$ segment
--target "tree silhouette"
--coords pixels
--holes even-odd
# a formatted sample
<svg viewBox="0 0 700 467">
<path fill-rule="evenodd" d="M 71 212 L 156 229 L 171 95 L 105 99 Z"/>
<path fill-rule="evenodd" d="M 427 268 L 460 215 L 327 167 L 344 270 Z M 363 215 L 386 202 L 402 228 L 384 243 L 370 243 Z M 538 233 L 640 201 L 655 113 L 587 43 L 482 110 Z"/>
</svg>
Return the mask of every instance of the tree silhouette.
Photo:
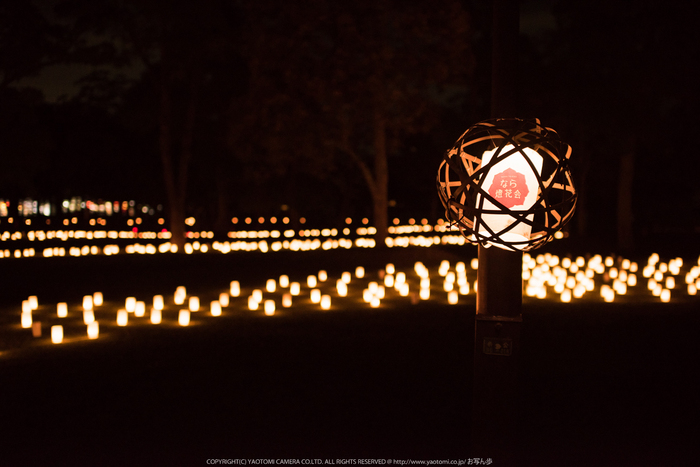
<svg viewBox="0 0 700 467">
<path fill-rule="evenodd" d="M 303 155 L 318 167 L 342 164 L 339 159 L 351 160 L 365 183 L 372 199 L 373 223 L 378 232 L 377 239 L 382 245 L 388 229 L 389 158 L 402 148 L 402 138 L 434 128 L 438 124 L 440 115 L 439 97 L 450 84 L 466 82 L 473 66 L 469 48 L 469 23 L 467 15 L 458 2 L 442 2 L 437 6 L 418 2 L 362 1 L 349 3 L 319 0 L 301 5 L 266 1 L 252 2 L 245 9 L 248 21 L 244 36 L 248 42 L 248 60 L 250 68 L 250 96 L 255 96 L 246 108 L 256 107 L 256 123 L 272 127 L 265 135 L 269 146 L 278 146 L 276 156 L 299 153 L 294 148 L 307 148 Z"/>
</svg>

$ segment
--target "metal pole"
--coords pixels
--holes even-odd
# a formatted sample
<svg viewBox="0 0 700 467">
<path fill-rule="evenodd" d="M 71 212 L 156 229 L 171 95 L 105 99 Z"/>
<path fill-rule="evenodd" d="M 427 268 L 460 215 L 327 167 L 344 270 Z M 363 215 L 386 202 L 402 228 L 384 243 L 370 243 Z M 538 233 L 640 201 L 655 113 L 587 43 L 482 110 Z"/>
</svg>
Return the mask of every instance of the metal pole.
<svg viewBox="0 0 700 467">
<path fill-rule="evenodd" d="M 480 245 L 478 249 L 478 270 L 477 311 L 475 325 L 474 371 L 472 417 L 472 455 L 476 457 L 491 457 L 498 466 L 515 465 L 518 457 L 517 408 L 517 373 L 520 345 L 520 336 L 522 293 L 522 253 L 503 250 L 496 247 L 486 248 Z M 492 61 L 492 80 L 491 111 L 492 117 L 517 117 L 517 101 L 516 88 L 518 55 L 517 46 L 519 31 L 519 8 L 517 0 L 493 0 Z"/>
</svg>

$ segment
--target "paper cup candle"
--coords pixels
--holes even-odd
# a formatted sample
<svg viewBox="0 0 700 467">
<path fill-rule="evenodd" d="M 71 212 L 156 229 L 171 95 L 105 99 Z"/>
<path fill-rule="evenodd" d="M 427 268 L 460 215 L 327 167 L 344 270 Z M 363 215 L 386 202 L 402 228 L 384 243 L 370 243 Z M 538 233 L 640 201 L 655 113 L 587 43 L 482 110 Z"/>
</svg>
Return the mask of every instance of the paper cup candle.
<svg viewBox="0 0 700 467">
<path fill-rule="evenodd" d="M 535 249 L 552 240 L 573 216 L 577 197 L 569 166 L 571 147 L 560 140 L 555 130 L 541 126 L 538 120 L 496 119 L 478 123 L 465 132 L 445 155 L 438 172 L 437 187 L 448 220 L 459 228 L 468 241 L 488 247 L 493 246 L 512 251 L 525 251 Z"/>
</svg>

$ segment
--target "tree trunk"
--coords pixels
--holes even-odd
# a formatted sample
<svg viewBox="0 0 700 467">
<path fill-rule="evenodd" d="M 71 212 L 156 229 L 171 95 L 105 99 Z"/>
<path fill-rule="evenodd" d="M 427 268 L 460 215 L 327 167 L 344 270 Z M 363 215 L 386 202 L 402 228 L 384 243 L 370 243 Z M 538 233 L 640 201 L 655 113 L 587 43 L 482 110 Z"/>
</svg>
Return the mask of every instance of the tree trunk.
<svg viewBox="0 0 700 467">
<path fill-rule="evenodd" d="M 630 251 L 634 249 L 634 240 L 632 202 L 632 193 L 634 174 L 635 141 L 632 136 L 623 149 L 620 158 L 618 185 L 617 210 L 617 239 L 618 247 L 622 251 Z"/>
<path fill-rule="evenodd" d="M 375 111 L 374 122 L 374 148 L 375 152 L 374 171 L 374 189 L 372 190 L 373 205 L 374 225 L 377 230 L 375 237 L 378 247 L 385 246 L 385 242 L 388 232 L 388 164 L 387 159 L 386 120 L 380 111 Z"/>
<path fill-rule="evenodd" d="M 172 143 L 171 136 L 172 131 L 171 114 L 171 100 L 166 86 L 161 83 L 160 88 L 159 131 L 159 150 L 163 171 L 164 180 L 168 202 L 169 219 L 171 236 L 171 241 L 176 244 L 181 248 L 184 244 L 184 206 L 180 206 L 180 198 L 177 190 L 173 165 Z"/>
<path fill-rule="evenodd" d="M 177 174 L 174 168 L 173 152 L 172 109 L 171 97 L 165 84 L 161 84 L 160 95 L 159 150 L 162 163 L 170 216 L 170 222 L 171 242 L 177 245 L 180 250 L 185 245 L 185 205 L 189 164 L 192 157 L 192 150 L 197 104 L 197 87 L 194 79 L 191 84 L 188 105 L 186 112 L 181 141 L 181 151 Z"/>
</svg>

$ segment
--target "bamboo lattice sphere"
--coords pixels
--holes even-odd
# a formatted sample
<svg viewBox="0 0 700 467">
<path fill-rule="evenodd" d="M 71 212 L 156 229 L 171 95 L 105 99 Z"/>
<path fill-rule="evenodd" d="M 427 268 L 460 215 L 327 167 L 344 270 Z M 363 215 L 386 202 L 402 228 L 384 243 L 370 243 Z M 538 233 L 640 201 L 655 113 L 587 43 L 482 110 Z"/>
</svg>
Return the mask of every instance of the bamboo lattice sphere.
<svg viewBox="0 0 700 467">
<path fill-rule="evenodd" d="M 472 243 L 512 250 L 528 251 L 539 247 L 553 239 L 556 232 L 561 230 L 573 215 L 577 197 L 569 167 L 571 147 L 560 140 L 554 129 L 541 126 L 539 120 L 494 119 L 478 123 L 467 130 L 446 153 L 438 171 L 437 186 L 439 196 L 446 210 L 446 217 Z"/>
</svg>

